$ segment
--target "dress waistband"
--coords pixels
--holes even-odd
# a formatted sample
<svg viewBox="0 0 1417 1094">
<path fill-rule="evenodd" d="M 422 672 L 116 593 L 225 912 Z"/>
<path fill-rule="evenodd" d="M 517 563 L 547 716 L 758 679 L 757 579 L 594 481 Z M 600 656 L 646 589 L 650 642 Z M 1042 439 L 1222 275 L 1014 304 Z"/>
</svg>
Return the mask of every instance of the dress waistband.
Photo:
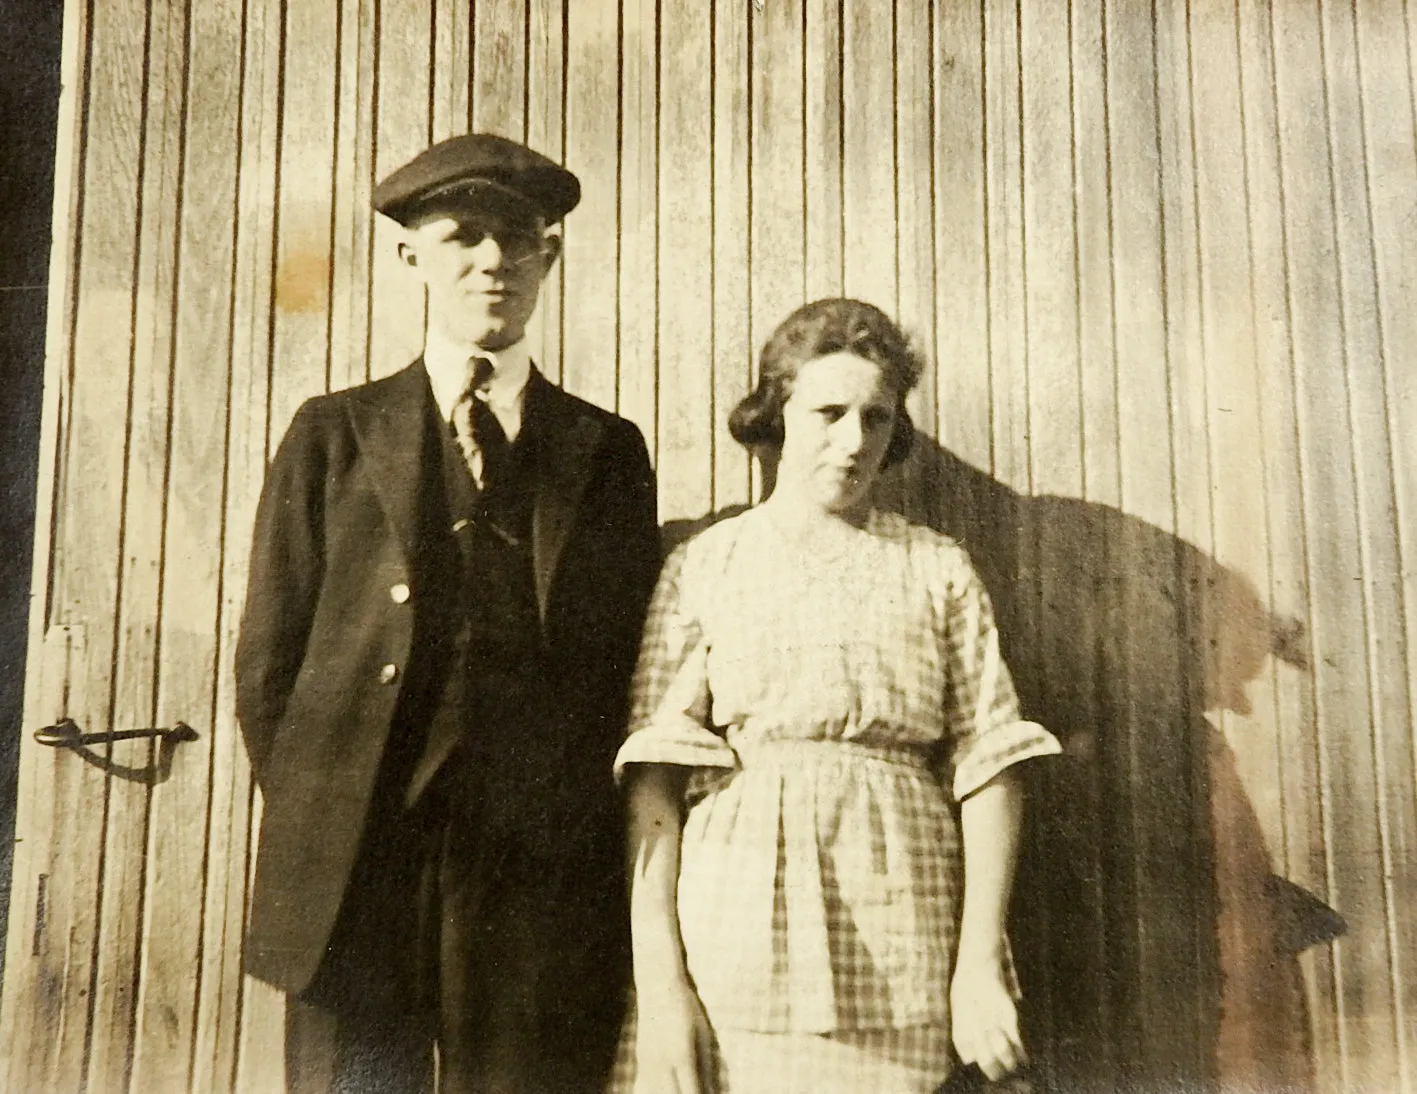
<svg viewBox="0 0 1417 1094">
<path fill-rule="evenodd" d="M 766 761 L 780 764 L 792 762 L 872 761 L 928 771 L 931 759 L 929 746 L 902 743 L 881 744 L 845 739 L 793 738 L 756 738 L 748 740 L 730 738 L 730 743 L 745 765 Z"/>
</svg>

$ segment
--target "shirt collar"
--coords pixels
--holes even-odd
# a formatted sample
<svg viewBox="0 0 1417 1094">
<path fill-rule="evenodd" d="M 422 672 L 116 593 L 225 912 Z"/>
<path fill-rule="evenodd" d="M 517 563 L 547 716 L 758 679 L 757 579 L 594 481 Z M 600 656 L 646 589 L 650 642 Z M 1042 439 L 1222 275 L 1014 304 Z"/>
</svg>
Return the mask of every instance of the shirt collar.
<svg viewBox="0 0 1417 1094">
<path fill-rule="evenodd" d="M 472 357 L 483 357 L 493 361 L 494 373 L 487 390 L 486 401 L 496 409 L 510 409 L 519 406 L 532 366 L 529 349 L 523 341 L 494 352 L 457 344 L 430 327 L 427 334 L 423 358 L 435 399 L 444 419 L 450 418 L 453 408 L 472 378 Z"/>
</svg>

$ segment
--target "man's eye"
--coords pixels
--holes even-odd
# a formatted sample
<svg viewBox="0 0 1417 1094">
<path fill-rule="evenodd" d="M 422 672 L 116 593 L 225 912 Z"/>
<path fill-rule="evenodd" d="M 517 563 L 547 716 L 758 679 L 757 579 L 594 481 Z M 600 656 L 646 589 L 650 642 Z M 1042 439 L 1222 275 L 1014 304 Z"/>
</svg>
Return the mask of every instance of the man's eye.
<svg viewBox="0 0 1417 1094">
<path fill-rule="evenodd" d="M 845 414 L 845 408 L 841 406 L 831 405 L 817 408 L 817 413 L 829 423 L 838 421 Z"/>
</svg>

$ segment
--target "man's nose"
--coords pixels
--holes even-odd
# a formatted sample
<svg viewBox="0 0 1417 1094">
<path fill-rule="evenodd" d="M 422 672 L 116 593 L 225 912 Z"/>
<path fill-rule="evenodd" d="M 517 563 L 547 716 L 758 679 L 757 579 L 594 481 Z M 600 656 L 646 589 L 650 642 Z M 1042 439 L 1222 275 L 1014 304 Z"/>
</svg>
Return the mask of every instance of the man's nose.
<svg viewBox="0 0 1417 1094">
<path fill-rule="evenodd" d="M 491 271 L 501 268 L 505 260 L 505 251 L 499 240 L 491 233 L 476 242 L 469 245 L 466 249 L 475 267 L 484 271 Z"/>
</svg>

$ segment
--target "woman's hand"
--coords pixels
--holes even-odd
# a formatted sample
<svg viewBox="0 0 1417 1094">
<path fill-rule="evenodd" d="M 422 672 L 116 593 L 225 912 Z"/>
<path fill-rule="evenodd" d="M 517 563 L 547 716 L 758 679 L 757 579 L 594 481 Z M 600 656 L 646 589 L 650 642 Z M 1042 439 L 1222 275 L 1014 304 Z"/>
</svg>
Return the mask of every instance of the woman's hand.
<svg viewBox="0 0 1417 1094">
<path fill-rule="evenodd" d="M 713 1034 L 698 995 L 687 982 L 679 981 L 648 997 L 641 995 L 637 1004 L 635 1094 L 712 1094 Z"/>
<path fill-rule="evenodd" d="M 1027 1060 L 1019 1031 L 1017 1008 L 1011 993 L 1001 956 L 975 955 L 961 949 L 951 984 L 950 1001 L 953 1039 L 956 1051 L 963 1063 L 976 1063 L 988 1079 L 995 1080 L 1011 1073 Z"/>
</svg>

